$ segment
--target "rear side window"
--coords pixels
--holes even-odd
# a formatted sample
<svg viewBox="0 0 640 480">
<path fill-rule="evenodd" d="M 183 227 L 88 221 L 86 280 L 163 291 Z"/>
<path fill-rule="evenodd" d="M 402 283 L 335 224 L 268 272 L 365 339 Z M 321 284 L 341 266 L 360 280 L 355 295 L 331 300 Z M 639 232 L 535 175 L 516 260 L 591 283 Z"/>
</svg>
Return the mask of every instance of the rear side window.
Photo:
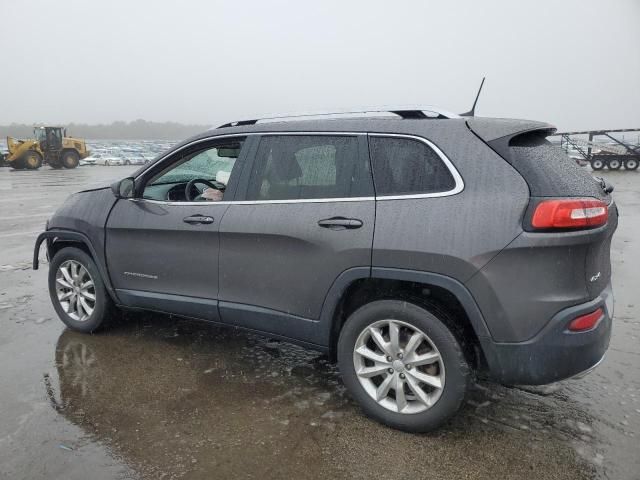
<svg viewBox="0 0 640 480">
<path fill-rule="evenodd" d="M 282 200 L 339 198 L 371 196 L 373 191 L 372 179 L 366 162 L 359 153 L 357 136 L 304 135 L 275 135 L 263 137 L 260 142 L 250 179 L 247 194 L 247 200 Z"/>
<path fill-rule="evenodd" d="M 445 192 L 455 189 L 455 181 L 450 171 L 436 152 L 428 145 L 423 142 L 413 139 L 397 137 L 369 136 L 370 153 L 373 169 L 376 194 L 380 196 L 391 195 L 406 195 Z"/>
</svg>

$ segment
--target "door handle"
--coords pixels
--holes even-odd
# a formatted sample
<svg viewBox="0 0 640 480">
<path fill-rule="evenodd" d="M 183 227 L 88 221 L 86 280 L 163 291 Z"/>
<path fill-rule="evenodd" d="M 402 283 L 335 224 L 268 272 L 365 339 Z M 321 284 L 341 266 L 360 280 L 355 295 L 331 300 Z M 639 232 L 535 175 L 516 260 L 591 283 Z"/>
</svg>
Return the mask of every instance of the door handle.
<svg viewBox="0 0 640 480">
<path fill-rule="evenodd" d="M 337 217 L 331 217 L 333 218 L 323 219 L 317 222 L 320 227 L 327 228 L 334 230 L 352 229 L 356 229 L 362 227 L 363 223 L 360 219 L 353 218 Z"/>
<path fill-rule="evenodd" d="M 194 215 L 183 218 L 183 222 L 193 225 L 200 224 L 211 224 L 214 222 L 214 218 L 210 216 L 207 216 L 199 214 Z"/>
</svg>

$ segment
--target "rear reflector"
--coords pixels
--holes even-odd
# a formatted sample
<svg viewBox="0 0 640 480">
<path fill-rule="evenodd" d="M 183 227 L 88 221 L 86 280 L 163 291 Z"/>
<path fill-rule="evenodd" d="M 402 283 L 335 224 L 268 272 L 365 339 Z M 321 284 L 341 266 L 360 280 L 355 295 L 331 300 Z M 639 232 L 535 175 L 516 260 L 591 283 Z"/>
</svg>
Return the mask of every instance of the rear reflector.
<svg viewBox="0 0 640 480">
<path fill-rule="evenodd" d="M 602 308 L 598 308 L 597 310 L 591 313 L 578 317 L 571 321 L 568 327 L 569 331 L 577 332 L 589 330 L 593 328 L 602 317 L 604 313 Z"/>
<path fill-rule="evenodd" d="M 608 206 L 603 201 L 592 199 L 560 199 L 558 200 L 546 200 L 539 203 L 534 212 L 532 219 L 532 226 L 537 229 L 543 229 L 584 228 L 601 226 L 607 223 L 608 215 Z"/>
</svg>

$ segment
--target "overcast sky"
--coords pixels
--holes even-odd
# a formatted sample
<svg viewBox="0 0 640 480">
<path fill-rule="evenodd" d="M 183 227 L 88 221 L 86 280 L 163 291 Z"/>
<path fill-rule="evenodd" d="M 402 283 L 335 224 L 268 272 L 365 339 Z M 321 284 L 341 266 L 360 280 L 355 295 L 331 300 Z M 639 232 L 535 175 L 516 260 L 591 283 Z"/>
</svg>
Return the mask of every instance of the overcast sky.
<svg viewBox="0 0 640 480">
<path fill-rule="evenodd" d="M 477 115 L 527 118 L 550 121 L 563 130 L 640 127 L 640 0 L 430 1 L 285 1 L 45 0 L 0 0 L 0 53 L 0 124 L 15 122 L 106 122 L 138 119 L 214 125 L 263 113 L 342 109 L 350 107 L 393 104 L 434 105 L 457 113 L 469 109 L 482 75 L 488 76 L 477 110 Z"/>
</svg>

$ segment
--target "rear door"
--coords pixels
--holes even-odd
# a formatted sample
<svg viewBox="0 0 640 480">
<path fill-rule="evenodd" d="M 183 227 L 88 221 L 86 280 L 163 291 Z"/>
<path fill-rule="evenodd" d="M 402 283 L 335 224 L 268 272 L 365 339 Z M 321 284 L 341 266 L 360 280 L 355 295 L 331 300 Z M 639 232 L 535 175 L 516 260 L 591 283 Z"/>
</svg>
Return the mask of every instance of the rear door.
<svg viewBox="0 0 640 480">
<path fill-rule="evenodd" d="M 262 135 L 251 168 L 245 168 L 238 190 L 239 201 L 233 202 L 227 211 L 220 227 L 220 313 L 223 321 L 313 342 L 313 321 L 318 320 L 326 294 L 337 277 L 346 270 L 356 267 L 370 267 L 375 213 L 375 202 L 365 136 L 354 134 L 284 134 Z"/>
</svg>

